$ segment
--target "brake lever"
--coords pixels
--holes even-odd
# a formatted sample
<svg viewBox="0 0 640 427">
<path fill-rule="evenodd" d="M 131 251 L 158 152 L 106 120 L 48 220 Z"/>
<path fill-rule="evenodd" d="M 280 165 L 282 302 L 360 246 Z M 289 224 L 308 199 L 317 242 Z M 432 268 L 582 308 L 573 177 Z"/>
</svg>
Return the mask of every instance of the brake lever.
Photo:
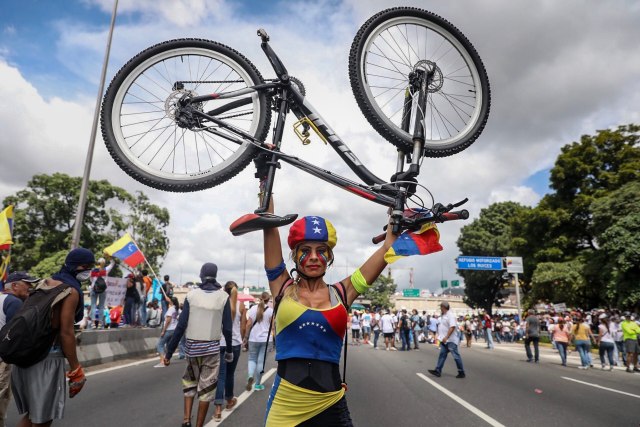
<svg viewBox="0 0 640 427">
<path fill-rule="evenodd" d="M 452 205 L 451 206 L 452 209 L 456 207 L 460 206 L 464 204 L 468 201 L 468 198 L 464 198 L 462 201 L 455 203 Z"/>
</svg>

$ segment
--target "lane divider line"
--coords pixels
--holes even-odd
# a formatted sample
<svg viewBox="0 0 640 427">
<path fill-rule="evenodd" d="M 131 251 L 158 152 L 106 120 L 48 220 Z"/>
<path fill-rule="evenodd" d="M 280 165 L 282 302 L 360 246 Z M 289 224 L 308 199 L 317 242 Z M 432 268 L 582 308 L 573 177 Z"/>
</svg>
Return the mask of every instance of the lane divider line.
<svg viewBox="0 0 640 427">
<path fill-rule="evenodd" d="M 495 347 L 495 349 L 512 353 L 524 355 L 526 354 L 522 350 L 514 348 L 507 348 Z M 550 359 L 560 362 L 560 356 L 557 354 L 553 355 L 549 354 L 544 354 L 540 353 L 540 358 Z M 567 356 L 567 361 L 577 361 L 580 367 L 580 359 L 578 354 L 577 356 L 577 352 L 573 352 L 574 354 Z M 627 369 L 624 367 L 618 366 L 614 366 L 614 370 L 623 371 Z M 595 355 L 592 354 L 592 359 L 595 360 Z M 600 370 L 595 368 L 591 368 L 594 370 Z"/>
<path fill-rule="evenodd" d="M 628 396 L 640 399 L 640 395 L 638 395 L 618 390 L 586 382 L 571 378 L 562 376 L 561 378 L 567 380 L 582 384 L 593 387 L 601 389 Z"/>
<path fill-rule="evenodd" d="M 472 405 L 455 394 L 451 392 L 439 384 L 427 377 L 421 373 L 416 373 L 416 375 L 461 405 L 482 419 L 490 425 L 496 427 L 505 427 L 505 426 L 479 409 Z"/>
<path fill-rule="evenodd" d="M 87 377 L 113 371 L 128 367 L 135 366 L 147 363 L 154 361 L 159 362 L 159 356 L 153 356 L 153 357 L 138 361 L 111 367 L 85 373 L 86 378 Z"/>
<path fill-rule="evenodd" d="M 205 424 L 205 427 L 212 427 L 220 425 L 224 420 L 236 411 L 242 403 L 246 401 L 254 392 L 253 388 L 251 391 L 244 391 L 241 395 L 237 397 L 237 402 L 233 410 L 229 411 L 223 408 L 221 420 L 218 422 L 211 420 L 209 423 Z M 267 380 L 276 372 L 276 368 L 270 368 L 262 377 L 262 384 Z M 271 390 L 266 389 L 262 392 L 269 394 Z"/>
</svg>

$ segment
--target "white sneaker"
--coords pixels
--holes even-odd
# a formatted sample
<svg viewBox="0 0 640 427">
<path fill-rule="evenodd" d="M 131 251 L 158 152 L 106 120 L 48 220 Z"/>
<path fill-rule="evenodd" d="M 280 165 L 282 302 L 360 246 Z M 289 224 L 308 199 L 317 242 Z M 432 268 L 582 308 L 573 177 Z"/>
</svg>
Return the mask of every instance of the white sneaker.
<svg viewBox="0 0 640 427">
<path fill-rule="evenodd" d="M 165 363 L 159 363 L 153 366 L 155 368 L 162 368 L 167 367 L 163 364 Z"/>
</svg>

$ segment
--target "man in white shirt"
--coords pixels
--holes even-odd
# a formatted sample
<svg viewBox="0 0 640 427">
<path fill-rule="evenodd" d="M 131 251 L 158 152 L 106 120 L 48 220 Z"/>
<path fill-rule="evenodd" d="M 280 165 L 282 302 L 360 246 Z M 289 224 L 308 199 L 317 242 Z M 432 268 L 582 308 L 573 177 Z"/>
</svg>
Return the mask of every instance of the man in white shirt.
<svg viewBox="0 0 640 427">
<path fill-rule="evenodd" d="M 435 370 L 428 370 L 429 373 L 437 377 L 441 377 L 441 372 L 449 352 L 452 354 L 458 370 L 458 374 L 455 378 L 465 378 L 465 372 L 463 366 L 462 360 L 458 351 L 458 346 L 460 337 L 457 331 L 457 322 L 454 314 L 450 312 L 450 307 L 448 302 L 444 301 L 440 305 L 442 314 L 438 328 L 438 338 L 440 341 L 440 352 L 437 364 Z"/>
<path fill-rule="evenodd" d="M 388 309 L 380 320 L 381 327 L 384 338 L 386 350 L 389 351 L 390 349 L 397 350 L 392 344 L 395 331 L 395 325 L 393 321 L 393 317 L 390 315 Z"/>
</svg>

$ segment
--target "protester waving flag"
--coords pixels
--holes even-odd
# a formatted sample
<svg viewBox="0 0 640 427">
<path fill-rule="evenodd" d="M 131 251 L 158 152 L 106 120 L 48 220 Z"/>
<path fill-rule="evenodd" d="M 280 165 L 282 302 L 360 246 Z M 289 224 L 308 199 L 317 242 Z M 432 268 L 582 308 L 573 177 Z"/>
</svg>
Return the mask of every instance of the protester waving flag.
<svg viewBox="0 0 640 427">
<path fill-rule="evenodd" d="M 12 239 L 13 223 L 13 205 L 10 205 L 0 213 L 0 250 L 8 250 L 13 243 Z"/>
<path fill-rule="evenodd" d="M 137 246 L 130 235 L 127 232 L 126 234 L 104 250 L 104 252 L 111 256 L 119 259 L 123 262 L 131 267 L 135 267 L 146 260 L 142 252 Z"/>
<path fill-rule="evenodd" d="M 391 248 L 386 252 L 384 258 L 387 263 L 392 263 L 403 257 L 414 255 L 424 255 L 440 251 L 444 248 L 439 244 L 439 233 L 434 223 L 427 223 L 422 226 L 420 230 L 414 231 L 406 231 L 399 236 L 393 244 Z"/>
</svg>

